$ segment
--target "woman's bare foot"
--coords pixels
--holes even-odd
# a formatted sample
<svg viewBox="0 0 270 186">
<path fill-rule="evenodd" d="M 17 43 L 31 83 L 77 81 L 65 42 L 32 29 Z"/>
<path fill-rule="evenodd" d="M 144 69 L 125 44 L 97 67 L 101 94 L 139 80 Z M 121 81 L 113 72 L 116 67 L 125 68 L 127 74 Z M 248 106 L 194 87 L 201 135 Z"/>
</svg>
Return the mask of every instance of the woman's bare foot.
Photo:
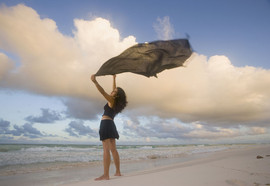
<svg viewBox="0 0 270 186">
<path fill-rule="evenodd" d="M 95 178 L 95 181 L 105 180 L 109 180 L 109 176 L 107 176 L 103 175 L 97 178 Z"/>
<path fill-rule="evenodd" d="M 113 175 L 116 176 L 121 176 L 123 175 L 119 172 L 117 172 Z"/>
</svg>

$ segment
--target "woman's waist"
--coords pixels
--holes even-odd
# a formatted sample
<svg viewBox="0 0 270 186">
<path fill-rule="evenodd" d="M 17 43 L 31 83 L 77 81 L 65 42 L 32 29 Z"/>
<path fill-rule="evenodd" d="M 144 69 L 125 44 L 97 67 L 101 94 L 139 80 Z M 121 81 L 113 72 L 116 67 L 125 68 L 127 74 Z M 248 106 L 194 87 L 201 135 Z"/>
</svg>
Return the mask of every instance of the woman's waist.
<svg viewBox="0 0 270 186">
<path fill-rule="evenodd" d="M 111 116 L 103 115 L 101 120 L 113 120 L 113 118 L 109 117 Z"/>
</svg>

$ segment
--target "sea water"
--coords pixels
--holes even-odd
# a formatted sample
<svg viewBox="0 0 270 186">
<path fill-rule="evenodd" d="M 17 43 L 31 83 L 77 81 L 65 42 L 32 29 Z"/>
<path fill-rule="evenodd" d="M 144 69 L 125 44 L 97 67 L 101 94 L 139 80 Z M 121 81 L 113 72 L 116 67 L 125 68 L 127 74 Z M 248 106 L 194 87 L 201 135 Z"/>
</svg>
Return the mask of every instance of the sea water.
<svg viewBox="0 0 270 186">
<path fill-rule="evenodd" d="M 48 144 L 0 144 L 0 183 L 4 185 L 37 185 L 41 186 L 46 185 L 59 185 L 66 183 L 91 179 L 100 176 L 103 171 L 102 159 L 103 149 L 101 145 Z M 136 171 L 144 170 L 191 160 L 194 158 L 199 157 L 218 151 L 222 151 L 231 148 L 241 148 L 241 145 L 155 145 L 117 145 L 117 147 L 120 157 L 122 173 L 127 174 Z M 110 172 L 114 173 L 114 166 L 110 166 Z"/>
<path fill-rule="evenodd" d="M 51 163 L 61 163 L 62 165 L 66 163 L 80 163 L 97 162 L 102 161 L 102 155 L 103 151 L 102 146 L 96 145 L 74 145 L 66 144 L 68 145 L 48 144 L 0 144 L 0 170 L 4 167 L 10 166 L 23 165 Z M 175 157 L 179 157 L 185 155 L 197 153 L 201 153 L 224 150 L 228 148 L 228 145 L 168 145 L 170 146 L 154 145 L 141 146 L 139 145 L 121 145 L 117 147 L 118 151 L 122 160 L 128 160 L 132 161 L 148 159 L 169 158 Z"/>
</svg>

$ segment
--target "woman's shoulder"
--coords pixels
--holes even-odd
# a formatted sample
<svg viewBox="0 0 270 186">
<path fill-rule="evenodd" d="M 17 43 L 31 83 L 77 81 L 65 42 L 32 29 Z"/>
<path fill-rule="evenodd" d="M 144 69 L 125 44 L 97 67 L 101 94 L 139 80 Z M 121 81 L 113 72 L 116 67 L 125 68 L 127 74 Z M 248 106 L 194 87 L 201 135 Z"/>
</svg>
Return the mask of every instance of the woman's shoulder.
<svg viewBox="0 0 270 186">
<path fill-rule="evenodd" d="M 109 102 L 107 102 L 106 106 L 107 104 L 109 108 L 110 106 L 111 110 L 113 107 L 113 103 Z"/>
</svg>

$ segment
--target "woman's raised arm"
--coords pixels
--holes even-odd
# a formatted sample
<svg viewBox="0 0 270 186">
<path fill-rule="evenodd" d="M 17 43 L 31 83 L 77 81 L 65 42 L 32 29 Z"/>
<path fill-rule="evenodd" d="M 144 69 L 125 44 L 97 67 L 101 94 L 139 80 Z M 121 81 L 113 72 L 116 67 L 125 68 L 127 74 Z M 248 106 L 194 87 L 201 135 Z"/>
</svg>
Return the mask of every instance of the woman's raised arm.
<svg viewBox="0 0 270 186">
<path fill-rule="evenodd" d="M 99 84 L 96 79 L 95 75 L 94 73 L 91 77 L 92 82 L 94 83 L 98 90 L 104 97 L 108 102 L 113 103 L 114 102 L 114 98 L 107 93 L 105 91 Z"/>
<path fill-rule="evenodd" d="M 113 75 L 113 90 L 117 89 L 116 88 L 116 75 Z"/>
</svg>

